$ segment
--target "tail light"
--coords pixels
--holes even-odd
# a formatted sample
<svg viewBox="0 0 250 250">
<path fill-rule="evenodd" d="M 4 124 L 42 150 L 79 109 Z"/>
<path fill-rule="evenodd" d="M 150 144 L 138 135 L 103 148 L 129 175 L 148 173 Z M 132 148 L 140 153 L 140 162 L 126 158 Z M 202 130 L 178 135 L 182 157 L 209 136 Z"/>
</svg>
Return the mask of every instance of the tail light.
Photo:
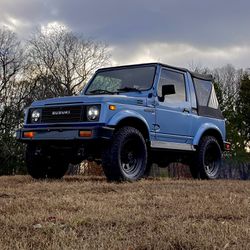
<svg viewBox="0 0 250 250">
<path fill-rule="evenodd" d="M 231 149 L 231 143 L 227 142 L 226 143 L 225 141 L 224 146 L 225 151 L 230 151 Z"/>
</svg>

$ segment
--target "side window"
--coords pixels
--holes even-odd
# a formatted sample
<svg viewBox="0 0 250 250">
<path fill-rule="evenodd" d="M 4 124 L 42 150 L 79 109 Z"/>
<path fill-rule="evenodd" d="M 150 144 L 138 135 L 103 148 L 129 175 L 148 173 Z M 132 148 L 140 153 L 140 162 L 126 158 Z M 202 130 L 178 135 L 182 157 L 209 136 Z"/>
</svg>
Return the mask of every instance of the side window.
<svg viewBox="0 0 250 250">
<path fill-rule="evenodd" d="M 194 78 L 194 82 L 195 88 L 197 95 L 198 102 L 199 106 L 209 107 L 214 109 L 218 109 L 219 107 L 218 101 L 216 95 L 214 87 L 211 81 L 207 81 Z"/>
<path fill-rule="evenodd" d="M 184 74 L 170 70 L 162 69 L 160 78 L 158 86 L 158 96 L 162 97 L 162 86 L 165 85 L 174 85 L 175 87 L 175 94 L 165 96 L 164 102 L 170 102 L 177 103 L 186 101 L 186 97 L 185 82 Z"/>
<path fill-rule="evenodd" d="M 208 106 L 212 108 L 217 109 L 219 108 L 219 104 L 217 99 L 215 91 L 214 86 L 212 86 L 212 91 L 210 96 L 210 100 L 208 104 Z"/>
<path fill-rule="evenodd" d="M 208 81 L 197 79 L 195 77 L 194 82 L 195 88 L 197 95 L 198 102 L 200 106 L 208 106 L 209 99 L 212 87 L 212 83 L 209 81 Z"/>
</svg>

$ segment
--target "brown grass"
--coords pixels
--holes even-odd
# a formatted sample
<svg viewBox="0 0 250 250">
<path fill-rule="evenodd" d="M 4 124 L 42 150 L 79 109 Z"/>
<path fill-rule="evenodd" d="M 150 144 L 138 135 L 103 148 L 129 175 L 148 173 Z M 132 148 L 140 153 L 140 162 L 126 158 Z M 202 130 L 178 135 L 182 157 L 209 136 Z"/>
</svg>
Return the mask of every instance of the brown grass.
<svg viewBox="0 0 250 250">
<path fill-rule="evenodd" d="M 203 181 L 162 179 L 152 180 L 144 180 L 134 183 L 125 183 L 121 184 L 109 183 L 101 177 L 92 178 L 76 177 L 67 177 L 62 181 L 34 181 L 29 177 L 18 176 L 14 177 L 0 177 L 0 249 L 151 249 L 250 249 L 250 182 L 238 181 Z"/>
</svg>

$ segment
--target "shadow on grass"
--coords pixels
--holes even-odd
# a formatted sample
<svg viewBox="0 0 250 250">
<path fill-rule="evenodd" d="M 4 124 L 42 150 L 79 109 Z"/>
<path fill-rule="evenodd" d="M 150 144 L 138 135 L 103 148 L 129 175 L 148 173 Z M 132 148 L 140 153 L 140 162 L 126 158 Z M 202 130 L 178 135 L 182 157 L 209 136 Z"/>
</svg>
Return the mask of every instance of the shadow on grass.
<svg viewBox="0 0 250 250">
<path fill-rule="evenodd" d="M 221 165 L 220 172 L 220 179 L 229 179 L 246 180 L 250 180 L 250 163 L 248 162 L 242 162 L 231 160 L 224 160 Z"/>
<path fill-rule="evenodd" d="M 234 160 L 223 160 L 221 163 L 220 170 L 219 179 L 225 179 L 246 180 L 250 180 L 250 162 L 242 162 Z M 150 173 L 151 178 L 166 177 L 180 179 L 192 179 L 192 176 L 190 172 L 189 166 L 181 164 L 182 163 L 173 163 L 168 166 L 169 167 L 163 168 L 161 168 L 156 165 L 153 165 L 153 166 Z"/>
</svg>

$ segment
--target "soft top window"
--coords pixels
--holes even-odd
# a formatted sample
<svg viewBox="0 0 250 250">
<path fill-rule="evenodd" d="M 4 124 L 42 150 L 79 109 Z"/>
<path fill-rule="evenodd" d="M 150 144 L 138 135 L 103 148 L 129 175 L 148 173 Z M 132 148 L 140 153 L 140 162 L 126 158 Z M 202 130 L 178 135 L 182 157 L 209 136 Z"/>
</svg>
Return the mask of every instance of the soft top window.
<svg viewBox="0 0 250 250">
<path fill-rule="evenodd" d="M 212 108 L 217 109 L 219 108 L 219 105 L 215 91 L 213 84 L 212 87 L 210 98 L 208 105 L 208 106 Z"/>
<path fill-rule="evenodd" d="M 198 114 L 202 116 L 212 117 L 215 118 L 219 119 L 223 119 L 223 116 L 219 107 L 219 104 L 216 95 L 214 87 L 211 81 L 197 78 L 193 78 L 194 85 L 198 103 Z"/>
<path fill-rule="evenodd" d="M 203 80 L 195 78 L 194 79 L 194 83 L 198 101 L 199 106 L 212 107 L 210 108 L 218 109 L 218 103 L 214 87 L 211 81 Z"/>
</svg>

